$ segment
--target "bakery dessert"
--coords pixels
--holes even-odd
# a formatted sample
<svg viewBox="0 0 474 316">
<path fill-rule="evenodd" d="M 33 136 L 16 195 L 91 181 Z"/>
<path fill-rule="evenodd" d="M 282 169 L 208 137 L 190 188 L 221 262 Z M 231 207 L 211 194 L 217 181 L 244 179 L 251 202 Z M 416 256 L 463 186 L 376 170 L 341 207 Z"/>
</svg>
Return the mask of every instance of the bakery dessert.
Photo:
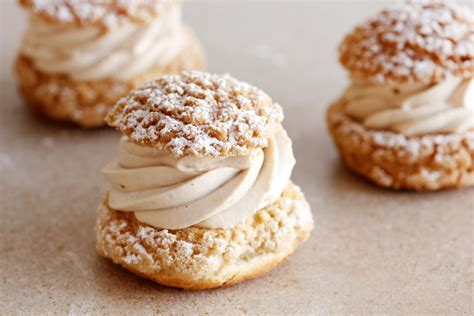
<svg viewBox="0 0 474 316">
<path fill-rule="evenodd" d="M 105 115 L 120 97 L 147 81 L 165 74 L 175 73 L 185 70 L 202 69 L 204 65 L 203 53 L 197 40 L 191 31 L 183 25 L 181 17 L 181 2 L 177 0 L 109 1 L 77 0 L 46 1 L 32 0 L 19 0 L 29 13 L 30 19 L 15 66 L 21 92 L 29 105 L 34 109 L 48 117 L 59 121 L 72 122 L 84 127 L 103 126 Z"/>
<path fill-rule="evenodd" d="M 330 106 L 327 115 L 329 129 L 343 161 L 350 169 L 381 186 L 389 188 L 426 191 L 469 186 L 474 184 L 474 17 L 472 9 L 440 1 L 411 1 L 396 7 L 382 11 L 370 20 L 356 27 L 343 41 L 339 48 L 341 64 L 350 72 L 351 83 L 340 98 Z"/>
<path fill-rule="evenodd" d="M 309 235 L 314 225 L 310 208 L 299 188 L 289 180 L 295 163 L 291 142 L 281 124 L 283 118 L 281 107 L 259 89 L 230 77 L 197 72 L 184 72 L 177 75 L 169 75 L 148 83 L 119 101 L 106 117 L 107 124 L 122 131 L 118 159 L 104 167 L 103 173 L 112 186 L 100 205 L 97 226 L 97 249 L 100 254 L 136 274 L 168 286 L 190 289 L 208 289 L 237 283 L 260 275 L 268 271 L 293 252 Z"/>
</svg>

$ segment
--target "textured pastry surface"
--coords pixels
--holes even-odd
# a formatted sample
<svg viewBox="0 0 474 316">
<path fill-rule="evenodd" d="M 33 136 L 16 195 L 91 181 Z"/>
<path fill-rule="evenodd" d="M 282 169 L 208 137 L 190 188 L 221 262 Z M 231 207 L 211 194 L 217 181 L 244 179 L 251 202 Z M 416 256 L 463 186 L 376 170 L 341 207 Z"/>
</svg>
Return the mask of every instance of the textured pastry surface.
<svg viewBox="0 0 474 316">
<path fill-rule="evenodd" d="M 343 161 L 350 169 L 381 186 L 396 189 L 404 189 L 424 191 L 463 187 L 474 185 L 474 131 L 457 134 L 444 134 L 407 137 L 401 134 L 388 131 L 367 129 L 361 124 L 350 118 L 341 111 L 340 104 L 336 103 L 329 108 L 327 115 L 329 130 L 336 144 Z"/>
<path fill-rule="evenodd" d="M 381 83 L 386 82 L 437 82 L 451 75 L 467 77 L 474 77 L 474 15 L 472 9 L 444 1 L 438 0 L 432 1 L 409 1 L 405 4 L 389 9 L 384 10 L 373 18 L 355 28 L 343 41 L 340 47 L 340 60 L 344 67 L 354 76 Z"/>
<path fill-rule="evenodd" d="M 446 1 L 432 0 L 428 1 L 407 1 L 392 8 L 383 10 L 374 17 L 358 26 L 346 36 L 339 48 L 341 64 L 349 71 L 352 83 L 344 95 L 329 108 L 327 115 L 328 125 L 343 161 L 350 169 L 381 186 L 386 188 L 426 191 L 474 185 L 474 139 L 472 103 L 472 79 L 474 75 L 474 14 L 471 8 L 457 5 Z"/>
<path fill-rule="evenodd" d="M 206 289 L 229 285 L 260 276 L 275 266 L 293 252 L 299 244 L 307 238 L 313 227 L 312 215 L 309 207 L 298 187 L 290 183 L 277 202 L 257 212 L 243 223 L 231 229 L 210 229 L 193 227 L 177 230 L 158 229 L 138 222 L 132 214 L 112 210 L 106 206 L 107 195 L 98 210 L 99 214 L 96 227 L 97 236 L 96 247 L 100 254 L 136 274 L 164 285 L 189 289 Z"/>
<path fill-rule="evenodd" d="M 19 0 L 19 3 L 37 15 L 53 23 L 59 23 L 76 24 L 81 26 L 90 25 L 99 25 L 108 28 L 112 28 L 124 21 L 129 21 L 137 23 L 142 23 L 147 22 L 160 15 L 170 7 L 181 1 L 177 0 L 149 0 L 131 1 L 111 0 L 105 1 L 83 0 L 64 0 L 54 1 L 32 0 Z"/>
<path fill-rule="evenodd" d="M 272 102 L 271 98 L 259 89 L 247 83 L 239 81 L 228 75 L 218 75 L 194 71 L 163 77 L 148 83 L 143 87 L 133 91 L 126 97 L 120 100 L 109 113 L 106 119 L 109 125 L 117 128 L 133 142 L 139 145 L 169 150 L 173 156 L 180 157 L 185 155 L 214 157 L 241 156 L 249 154 L 252 149 L 266 147 L 270 136 L 274 134 L 283 119 L 281 107 L 277 104 Z"/>
<path fill-rule="evenodd" d="M 166 74 L 178 72 L 188 69 L 202 69 L 204 65 L 204 56 L 199 43 L 192 33 L 189 33 L 189 42 L 185 49 L 167 66 L 148 70 L 150 71 L 128 81 L 112 80 L 112 79 L 96 81 L 77 82 L 64 75 L 44 73 L 35 68 L 31 60 L 21 55 L 16 60 L 16 70 L 20 90 L 30 106 L 38 112 L 46 116 L 59 121 L 70 122 L 86 127 L 104 126 L 104 118 L 107 113 L 117 101 L 132 89 L 136 88 L 147 81 Z"/>
</svg>

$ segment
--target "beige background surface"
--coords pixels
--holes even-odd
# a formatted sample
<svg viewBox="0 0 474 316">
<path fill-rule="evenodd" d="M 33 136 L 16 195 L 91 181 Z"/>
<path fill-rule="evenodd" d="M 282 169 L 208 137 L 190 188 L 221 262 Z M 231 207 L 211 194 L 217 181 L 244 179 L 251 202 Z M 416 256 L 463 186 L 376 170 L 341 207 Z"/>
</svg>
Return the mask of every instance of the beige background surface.
<svg viewBox="0 0 474 316">
<path fill-rule="evenodd" d="M 396 193 L 379 189 L 348 173 L 341 165 L 327 135 L 324 120 L 324 108 L 346 85 L 345 74 L 337 63 L 336 46 L 341 37 L 357 21 L 385 4 L 381 1 L 320 1 L 306 2 L 186 1 L 185 19 L 195 29 L 207 49 L 210 71 L 229 72 L 262 88 L 285 107 L 286 115 L 285 124 L 293 140 L 297 161 L 293 179 L 303 188 L 312 207 L 316 223 L 312 236 L 290 259 L 265 277 L 229 288 L 195 293 L 166 288 L 141 279 L 99 257 L 94 250 L 94 231 L 95 209 L 106 189 L 106 183 L 99 171 L 102 166 L 114 157 L 119 134 L 109 129 L 87 131 L 55 125 L 33 115 L 24 108 L 15 88 L 11 66 L 26 18 L 11 0 L 1 0 L 1 103 L 0 142 L 1 272 L 0 314 L 57 312 L 63 314 L 107 313 L 136 314 L 166 312 L 183 313 L 288 313 L 292 314 L 325 313 L 436 313 L 473 314 L 474 191 L 470 189 L 426 194 Z"/>
</svg>

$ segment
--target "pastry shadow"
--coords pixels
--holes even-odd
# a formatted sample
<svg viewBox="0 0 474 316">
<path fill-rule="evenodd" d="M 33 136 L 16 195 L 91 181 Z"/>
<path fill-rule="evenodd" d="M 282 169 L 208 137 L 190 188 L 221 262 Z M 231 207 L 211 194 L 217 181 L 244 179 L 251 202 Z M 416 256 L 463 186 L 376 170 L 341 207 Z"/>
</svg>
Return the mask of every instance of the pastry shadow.
<svg viewBox="0 0 474 316">
<path fill-rule="evenodd" d="M 367 192 L 367 190 L 377 193 L 378 192 L 396 196 L 397 195 L 415 195 L 428 196 L 436 194 L 447 194 L 455 192 L 462 192 L 474 189 L 474 187 L 452 188 L 444 188 L 432 191 L 420 191 L 405 189 L 398 189 L 386 188 L 378 185 L 365 177 L 354 172 L 339 160 L 333 164 L 333 168 L 331 168 L 331 173 L 330 182 L 337 187 L 344 190 L 348 190 L 356 192 L 361 191 Z"/>
<path fill-rule="evenodd" d="M 329 184 L 339 190 L 355 192 L 370 192 L 375 193 L 379 192 L 388 193 L 393 193 L 400 192 L 386 188 L 378 186 L 369 180 L 364 177 L 360 175 L 355 173 L 351 170 L 339 159 L 335 159 L 331 166 L 329 174 Z"/>
<path fill-rule="evenodd" d="M 290 259 L 284 260 L 270 271 L 259 277 L 230 285 L 225 285 L 211 289 L 197 290 L 184 289 L 163 285 L 135 274 L 108 259 L 96 254 L 95 262 L 93 268 L 94 275 L 98 277 L 95 281 L 97 287 L 104 289 L 104 293 L 108 295 L 112 298 L 123 294 L 125 289 L 136 295 L 148 293 L 155 291 L 161 294 L 178 295 L 183 294 L 182 299 L 199 297 L 199 295 L 208 295 L 214 292 L 219 292 L 219 294 L 231 294 L 236 291 L 240 292 L 268 286 L 276 286 L 284 288 L 289 287 L 288 283 L 298 283 L 298 280 L 286 280 L 285 275 L 288 274 L 287 270 L 291 269 L 292 264 Z M 293 261 L 294 269 L 298 268 Z M 277 274 L 281 274 L 280 278 Z M 110 289 L 117 289 L 112 291 Z"/>
</svg>

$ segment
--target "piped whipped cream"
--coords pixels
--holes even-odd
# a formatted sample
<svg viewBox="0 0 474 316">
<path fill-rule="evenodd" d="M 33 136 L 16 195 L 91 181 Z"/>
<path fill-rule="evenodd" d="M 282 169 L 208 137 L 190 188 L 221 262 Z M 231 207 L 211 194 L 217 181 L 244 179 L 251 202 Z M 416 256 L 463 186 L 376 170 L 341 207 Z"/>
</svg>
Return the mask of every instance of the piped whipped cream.
<svg viewBox="0 0 474 316">
<path fill-rule="evenodd" d="M 113 209 L 134 213 L 138 221 L 160 228 L 177 229 L 193 226 L 215 228 L 228 228 L 242 223 L 244 219 L 258 210 L 275 202 L 288 184 L 295 161 L 292 150 L 292 144 L 284 129 L 280 128 L 270 139 L 268 147 L 261 149 L 255 149 L 247 156 L 213 158 L 188 156 L 177 158 L 171 156 L 168 151 L 139 146 L 131 142 L 125 136 L 120 140 L 118 161 L 110 163 L 103 169 L 103 173 L 112 186 L 108 199 L 108 206 Z"/>
<path fill-rule="evenodd" d="M 165 66 L 181 52 L 187 40 L 188 33 L 182 23 L 180 6 L 174 6 L 150 23 L 142 24 L 129 22 L 121 24 L 117 27 L 112 29 L 105 29 L 98 26 L 87 26 L 83 27 L 49 22 L 34 15 L 30 16 L 30 23 L 23 41 L 21 50 L 24 55 L 30 58 L 38 69 L 46 73 L 57 74 L 65 74 L 78 81 L 113 79 L 126 80 L 143 73 L 151 67 Z"/>
<path fill-rule="evenodd" d="M 341 100 L 343 108 L 345 113 L 363 124 L 367 128 L 391 130 L 408 136 L 438 133 L 460 133 L 474 129 L 474 78 L 467 79 L 452 77 L 433 85 L 419 84 L 407 84 L 395 86 L 386 84 L 377 84 L 355 80 L 345 92 Z"/>
</svg>

